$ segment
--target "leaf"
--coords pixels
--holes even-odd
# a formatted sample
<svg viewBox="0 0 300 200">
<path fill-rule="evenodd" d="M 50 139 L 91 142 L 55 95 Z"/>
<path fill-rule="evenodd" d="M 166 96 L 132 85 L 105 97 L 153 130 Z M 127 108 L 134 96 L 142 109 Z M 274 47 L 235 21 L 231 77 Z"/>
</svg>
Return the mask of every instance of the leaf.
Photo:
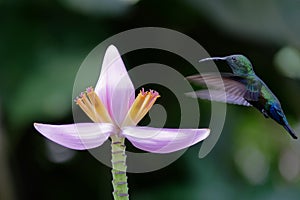
<svg viewBox="0 0 300 200">
<path fill-rule="evenodd" d="M 40 54 L 38 67 L 33 69 L 30 73 L 24 74 L 24 78 L 18 82 L 17 87 L 14 88 L 15 93 L 11 95 L 10 101 L 7 103 L 8 109 L 8 119 L 10 123 L 14 125 L 14 127 L 23 125 L 39 119 L 48 118 L 56 119 L 64 116 L 71 111 L 72 105 L 72 95 L 73 81 L 74 83 L 76 73 L 81 63 L 79 54 L 71 50 L 66 53 L 59 52 L 58 50 L 49 51 L 41 50 Z"/>
<path fill-rule="evenodd" d="M 196 0 L 189 0 L 188 2 L 215 25 L 221 30 L 230 34 L 234 34 L 240 38 L 245 38 L 261 42 L 262 43 L 267 43 L 284 44 L 288 42 L 300 45 L 300 40 L 298 36 L 300 35 L 300 25 L 298 22 L 300 15 L 299 8 L 300 2 L 291 0 L 283 1 L 275 0 L 277 1 L 269 0 L 262 1 L 256 0 L 252 1 L 244 0 L 237 1 L 233 0 L 204 0 L 200 1 Z"/>
</svg>

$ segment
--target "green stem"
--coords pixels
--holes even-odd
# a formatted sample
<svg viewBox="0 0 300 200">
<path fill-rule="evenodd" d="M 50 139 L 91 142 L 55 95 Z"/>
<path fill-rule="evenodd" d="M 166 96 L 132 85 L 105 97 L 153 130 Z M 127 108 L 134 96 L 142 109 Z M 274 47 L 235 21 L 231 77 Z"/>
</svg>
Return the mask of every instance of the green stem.
<svg viewBox="0 0 300 200">
<path fill-rule="evenodd" d="M 124 143 L 126 139 L 118 136 L 113 136 L 111 137 L 112 141 L 111 145 L 112 149 L 112 161 L 111 159 L 112 165 L 112 173 L 113 179 L 112 183 L 114 191 L 113 192 L 113 196 L 115 200 L 129 200 L 128 189 L 127 178 L 126 173 L 127 167 L 126 162 L 126 158 L 125 149 L 126 147 Z"/>
</svg>

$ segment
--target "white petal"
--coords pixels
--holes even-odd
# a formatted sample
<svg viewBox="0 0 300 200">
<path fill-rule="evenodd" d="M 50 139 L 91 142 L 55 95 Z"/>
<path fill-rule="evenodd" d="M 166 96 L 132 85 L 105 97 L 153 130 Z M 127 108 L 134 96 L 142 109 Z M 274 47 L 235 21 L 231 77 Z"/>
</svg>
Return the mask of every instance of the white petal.
<svg viewBox="0 0 300 200">
<path fill-rule="evenodd" d="M 110 45 L 106 51 L 103 61 L 100 76 L 95 88 L 95 91 L 102 101 L 106 107 L 113 120 L 120 125 L 123 121 L 130 107 L 134 100 L 135 96 L 135 91 L 134 87 L 125 67 L 125 66 L 117 49 L 114 45 Z"/>
<path fill-rule="evenodd" d="M 209 135 L 210 129 L 168 129 L 162 128 L 140 127 L 122 127 L 122 133 L 134 146 L 138 148 L 149 152 L 158 153 L 169 153 L 183 149 L 193 145 L 205 139 Z"/>
<path fill-rule="evenodd" d="M 108 138 L 113 131 L 114 133 L 114 125 L 107 123 L 83 123 L 63 125 L 52 125 L 46 124 L 34 123 L 34 127 L 43 135 L 47 138 L 59 144 L 68 148 L 79 150 L 89 149 L 97 147 L 103 144 Z"/>
</svg>

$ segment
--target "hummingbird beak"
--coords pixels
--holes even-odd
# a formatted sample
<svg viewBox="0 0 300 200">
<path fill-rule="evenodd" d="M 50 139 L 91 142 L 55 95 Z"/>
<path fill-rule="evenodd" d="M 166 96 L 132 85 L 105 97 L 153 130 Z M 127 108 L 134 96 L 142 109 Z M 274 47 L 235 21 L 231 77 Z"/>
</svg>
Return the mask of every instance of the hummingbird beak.
<svg viewBox="0 0 300 200">
<path fill-rule="evenodd" d="M 226 60 L 226 57 L 213 57 L 209 58 L 205 58 L 198 61 L 201 62 L 212 60 Z"/>
</svg>

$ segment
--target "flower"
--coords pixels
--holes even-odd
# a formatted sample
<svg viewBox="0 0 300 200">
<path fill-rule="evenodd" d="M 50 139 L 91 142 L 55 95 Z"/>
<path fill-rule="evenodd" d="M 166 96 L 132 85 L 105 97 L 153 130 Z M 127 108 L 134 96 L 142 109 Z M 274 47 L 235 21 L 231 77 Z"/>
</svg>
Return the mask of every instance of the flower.
<svg viewBox="0 0 300 200">
<path fill-rule="evenodd" d="M 94 123 L 79 123 L 63 125 L 52 125 L 48 124 L 34 123 L 34 127 L 43 135 L 47 138 L 59 144 L 68 148 L 79 150 L 94 148 L 100 146 L 110 137 L 116 136 L 122 138 L 126 138 L 136 147 L 145 151 L 156 153 L 169 153 L 186 148 L 206 138 L 209 135 L 210 129 L 175 129 L 163 128 L 141 127 L 137 126 L 138 122 L 144 117 L 156 101 L 160 96 L 158 92 L 152 90 L 148 91 L 141 90 L 135 100 L 135 90 L 119 53 L 115 46 L 111 45 L 107 49 L 105 54 L 99 79 L 94 90 L 91 86 L 87 90 L 74 100 Z"/>
</svg>

